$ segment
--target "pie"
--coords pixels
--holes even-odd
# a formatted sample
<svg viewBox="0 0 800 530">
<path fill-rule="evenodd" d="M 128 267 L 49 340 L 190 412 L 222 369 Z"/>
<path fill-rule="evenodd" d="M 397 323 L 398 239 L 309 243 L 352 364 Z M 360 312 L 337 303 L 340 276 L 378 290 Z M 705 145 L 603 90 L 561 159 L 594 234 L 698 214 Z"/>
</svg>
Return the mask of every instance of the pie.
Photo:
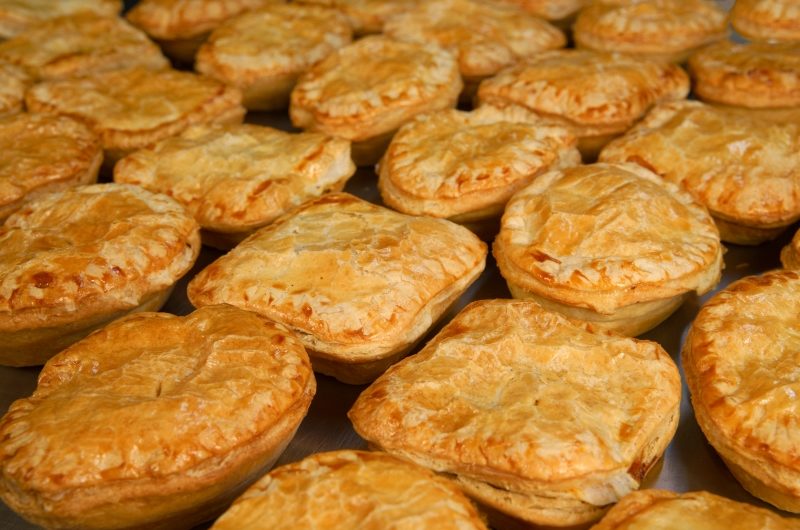
<svg viewBox="0 0 800 530">
<path fill-rule="evenodd" d="M 122 9 L 124 3 L 120 0 L 0 0 L 0 39 L 7 39 L 29 29 L 35 28 L 44 21 L 53 18 L 80 13 L 91 13 L 108 17 L 116 17 Z"/>
<path fill-rule="evenodd" d="M 736 0 L 731 13 L 731 23 L 736 30 L 750 40 L 771 41 L 800 41 L 800 7 L 795 0 Z"/>
</svg>

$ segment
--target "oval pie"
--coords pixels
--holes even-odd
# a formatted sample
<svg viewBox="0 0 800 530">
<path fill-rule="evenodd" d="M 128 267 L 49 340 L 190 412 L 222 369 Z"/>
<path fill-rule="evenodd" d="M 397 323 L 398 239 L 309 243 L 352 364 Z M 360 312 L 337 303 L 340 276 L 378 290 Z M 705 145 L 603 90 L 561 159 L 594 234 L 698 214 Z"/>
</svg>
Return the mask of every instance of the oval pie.
<svg viewBox="0 0 800 530">
<path fill-rule="evenodd" d="M 7 39 L 29 29 L 34 28 L 46 20 L 53 18 L 81 13 L 93 13 L 100 16 L 113 17 L 117 16 L 122 9 L 124 3 L 120 0 L 0 0 L 0 39 Z"/>
<path fill-rule="evenodd" d="M 731 23 L 737 31 L 751 40 L 772 41 L 800 41 L 800 5 L 794 0 L 736 0 L 731 13 Z"/>
</svg>

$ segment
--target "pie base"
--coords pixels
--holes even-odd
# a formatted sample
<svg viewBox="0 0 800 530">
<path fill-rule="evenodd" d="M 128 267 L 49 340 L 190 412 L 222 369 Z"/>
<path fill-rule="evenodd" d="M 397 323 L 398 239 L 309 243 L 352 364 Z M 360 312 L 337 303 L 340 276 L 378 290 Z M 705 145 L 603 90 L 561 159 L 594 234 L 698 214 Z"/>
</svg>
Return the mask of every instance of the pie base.
<svg viewBox="0 0 800 530">
<path fill-rule="evenodd" d="M 789 225 L 785 225 L 776 227 L 763 227 L 749 226 L 737 223 L 711 215 L 720 233 L 720 239 L 723 241 L 740 245 L 757 245 L 775 239 L 786 230 Z"/>
<path fill-rule="evenodd" d="M 210 31 L 192 37 L 171 39 L 155 39 L 165 55 L 174 61 L 190 65 L 194 63 L 195 57 L 200 47 L 207 39 L 210 34 Z"/>
</svg>

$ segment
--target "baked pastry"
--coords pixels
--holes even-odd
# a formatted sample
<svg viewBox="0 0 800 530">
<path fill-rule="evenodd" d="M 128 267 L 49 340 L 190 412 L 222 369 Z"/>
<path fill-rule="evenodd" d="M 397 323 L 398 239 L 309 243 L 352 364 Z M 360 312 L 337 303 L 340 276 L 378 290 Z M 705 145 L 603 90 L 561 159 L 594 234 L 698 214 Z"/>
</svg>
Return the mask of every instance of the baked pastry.
<svg viewBox="0 0 800 530">
<path fill-rule="evenodd" d="M 800 7 L 795 0 L 736 0 L 731 12 L 731 23 L 738 32 L 752 40 L 787 41 L 800 41 Z"/>
<path fill-rule="evenodd" d="M 752 494 L 784 510 L 800 513 L 800 465 L 796 457 L 798 453 L 797 399 L 798 375 L 796 357 L 800 344 L 797 332 L 800 312 L 800 271 L 778 270 L 739 280 L 718 293 L 701 308 L 690 329 L 682 350 L 682 361 L 696 419 L 704 434 L 737 479 Z"/>
<path fill-rule="evenodd" d="M 675 311 L 692 290 L 704 295 L 720 281 L 723 251 L 717 230 L 708 212 L 685 191 L 648 170 L 633 164 L 596 164 L 554 171 L 541 176 L 515 195 L 508 203 L 493 250 L 500 271 L 515 298 L 532 298 L 547 308 L 561 312 L 570 317 L 592 322 L 596 327 L 635 336 L 651 329 Z"/>
<path fill-rule="evenodd" d="M 533 15 L 549 21 L 560 27 L 569 26 L 574 15 L 586 4 L 588 0 L 491 0 L 492 3 L 498 4 L 515 5 L 520 7 Z"/>
<path fill-rule="evenodd" d="M 169 64 L 155 44 L 150 41 L 144 33 L 117 17 L 105 17 L 90 13 L 84 13 L 45 21 L 7 41 L 0 43 L 0 59 L 19 65 L 40 79 L 47 79 L 80 76 L 103 71 L 141 66 L 154 69 L 167 68 Z"/>
<path fill-rule="evenodd" d="M 245 107 L 252 110 L 270 110 L 286 108 L 289 102 L 289 97 L 299 75 L 337 49 L 351 42 L 352 30 L 346 17 L 338 11 L 318 6 L 294 4 L 276 4 L 232 18 L 216 29 L 198 51 L 195 66 L 198 71 L 243 90 Z"/>
<path fill-rule="evenodd" d="M 406 11 L 424 3 L 424 0 L 293 0 L 297 3 L 319 5 L 337 8 L 347 16 L 357 36 L 362 36 L 368 34 L 381 33 L 386 20 L 392 16 Z"/>
<path fill-rule="evenodd" d="M 35 114 L 23 113 L 0 119 L 0 224 L 14 211 L 20 208 L 22 204 L 43 194 L 95 182 L 102 160 L 102 147 L 99 140 L 86 126 L 70 118 Z"/>
<path fill-rule="evenodd" d="M 80 13 L 93 13 L 101 16 L 114 17 L 122 10 L 123 4 L 122 0 L 0 0 L 0 39 L 6 39 L 32 28 L 46 20 L 53 18 Z"/>
<path fill-rule="evenodd" d="M 163 195 L 157 195 L 134 186 L 114 184 L 99 184 L 80 187 L 43 196 L 27 204 L 10 216 L 0 228 L 0 364 L 14 366 L 38 365 L 94 330 L 127 313 L 159 309 L 167 299 L 174 283 L 190 269 L 200 252 L 199 227 L 178 203 Z"/>
<path fill-rule="evenodd" d="M 112 164 L 128 153 L 153 144 L 157 141 L 178 134 L 190 125 L 209 123 L 241 123 L 245 110 L 241 105 L 241 94 L 239 90 L 207 77 L 185 72 L 170 70 L 155 71 L 139 68 L 100 73 L 89 77 L 48 81 L 37 84 L 26 93 L 26 101 L 29 111 L 70 116 L 86 123 L 102 140 L 107 164 Z"/>
<path fill-rule="evenodd" d="M 747 504 L 733 501 L 723 497 L 702 491 L 679 494 L 661 490 L 643 490 L 630 493 L 611 509 L 599 523 L 592 527 L 592 530 L 632 530 L 646 528 L 679 528 L 683 530 L 799 530 L 800 523 L 788 518 L 784 518 L 773 512 Z"/>
<path fill-rule="evenodd" d="M 596 332 L 588 325 L 569 320 L 528 300 L 482 300 L 468 305 L 419 352 L 391 368 L 360 395 L 348 414 L 357 432 L 373 446 L 450 476 L 467 494 L 495 510 L 533 525 L 566 526 L 585 524 L 601 517 L 607 506 L 637 487 L 661 456 L 677 429 L 681 388 L 679 372 L 670 357 L 657 343 Z"/>
<path fill-rule="evenodd" d="M 226 20 L 244 12 L 275 3 L 285 3 L 287 0 L 139 0 L 125 16 L 131 23 L 140 28 L 157 41 L 168 56 L 182 62 L 191 63 L 199 47 L 206 39 L 210 32 Z"/>
<path fill-rule="evenodd" d="M 694 92 L 703 100 L 737 106 L 758 108 L 791 107 L 800 107 L 800 43 L 747 43 L 721 42 L 700 50 L 689 59 L 689 67 L 694 80 Z"/>
<path fill-rule="evenodd" d="M 521 105 L 551 120 L 571 127 L 579 138 L 578 147 L 586 160 L 592 160 L 606 143 L 629 128 L 656 103 L 685 98 L 689 91 L 689 78 L 681 68 L 675 65 L 635 58 L 619 54 L 607 54 L 585 50 L 557 50 L 543 53 L 502 71 L 496 76 L 481 83 L 478 92 L 478 103 L 502 107 L 511 104 Z"/>
<path fill-rule="evenodd" d="M 578 165 L 581 161 L 575 136 L 563 127 L 546 125 L 537 116 L 522 108 L 514 106 L 498 109 L 487 105 L 470 112 L 449 109 L 421 115 L 402 127 L 394 137 L 379 166 L 378 186 L 384 203 L 399 211 L 410 214 L 446 218 L 466 225 L 479 233 L 484 221 L 499 218 L 510 196 L 547 170 Z"/>
<path fill-rule="evenodd" d="M 33 80 L 28 73 L 21 68 L 0 59 L 0 117 L 16 113 L 22 111 L 25 93 L 29 87 L 33 84 Z"/>
<path fill-rule="evenodd" d="M 630 162 L 638 164 L 683 187 L 699 202 L 706 206 L 717 224 L 722 240 L 740 244 L 757 244 L 776 237 L 800 217 L 800 123 L 779 123 L 741 112 L 735 112 L 693 101 L 663 103 L 652 110 L 642 122 L 624 136 L 610 143 L 600 155 L 600 161 L 613 163 Z"/>
<path fill-rule="evenodd" d="M 580 12 L 574 26 L 573 36 L 578 47 L 607 52 L 619 52 L 653 59 L 679 63 L 685 61 L 691 52 L 709 43 L 728 38 L 727 15 L 724 9 L 711 0 L 638 0 L 634 2 L 624 2 L 620 5 L 609 5 L 602 2 L 596 2 Z"/>
<path fill-rule="evenodd" d="M 178 136 L 162 140 L 152 147 L 134 152 L 118 162 L 114 169 L 114 181 L 138 185 L 154 192 L 167 194 L 185 206 L 203 228 L 203 242 L 218 248 L 231 248 L 256 229 L 268 224 L 280 215 L 308 199 L 317 197 L 329 191 L 340 191 L 355 171 L 350 155 L 349 142 L 317 133 L 292 134 L 267 127 L 241 125 L 203 125 L 191 127 Z"/>
<path fill-rule="evenodd" d="M 457 55 L 461 75 L 465 85 L 465 99 L 471 101 L 480 81 L 521 60 L 541 52 L 564 47 L 566 43 L 565 35 L 557 28 L 515 6 L 497 5 L 478 0 L 428 0 L 417 7 L 388 19 L 384 27 L 384 34 L 391 38 L 424 44 L 434 43 Z"/>
<path fill-rule="evenodd" d="M 780 256 L 780 260 L 783 268 L 790 269 L 800 269 L 800 229 L 795 234 L 790 243 L 783 247 Z"/>
<path fill-rule="evenodd" d="M 485 264 L 486 246 L 467 229 L 444 220 L 406 216 L 372 204 L 348 194 L 334 193 L 308 202 L 259 231 L 195 276 L 187 290 L 190 301 L 196 307 L 212 304 L 227 303 L 258 312 L 285 325 L 297 333 L 310 355 L 316 371 L 333 376 L 346 383 L 361 384 L 372 380 L 409 351 L 447 309 L 481 273 Z"/>
<path fill-rule="evenodd" d="M 298 462 L 275 469 L 247 490 L 213 526 L 212 530 L 240 530 L 245 527 L 251 530 L 287 530 L 301 528 L 320 530 L 359 530 L 363 528 L 437 530 L 488 530 L 474 506 L 452 483 L 424 468 L 384 453 L 345 450 L 335 452 L 314 454 Z"/>
<path fill-rule="evenodd" d="M 183 318 L 164 313 L 144 313 L 117 320 L 57 355 L 43 367 L 34 395 L 14 402 L 0 422 L 0 496 L 6 504 L 32 523 L 54 529 L 187 529 L 218 514 L 242 491 L 273 465 L 307 412 L 316 387 L 309 360 L 300 342 L 286 329 L 258 315 L 228 306 L 205 307 Z"/>
<path fill-rule="evenodd" d="M 290 116 L 294 126 L 352 140 L 352 155 L 356 165 L 370 165 L 377 162 L 397 129 L 416 115 L 425 112 L 455 107 L 462 85 L 455 57 L 437 46 L 395 41 L 381 36 L 369 36 L 338 50 L 314 66 L 301 76 L 291 95 Z"/>
</svg>

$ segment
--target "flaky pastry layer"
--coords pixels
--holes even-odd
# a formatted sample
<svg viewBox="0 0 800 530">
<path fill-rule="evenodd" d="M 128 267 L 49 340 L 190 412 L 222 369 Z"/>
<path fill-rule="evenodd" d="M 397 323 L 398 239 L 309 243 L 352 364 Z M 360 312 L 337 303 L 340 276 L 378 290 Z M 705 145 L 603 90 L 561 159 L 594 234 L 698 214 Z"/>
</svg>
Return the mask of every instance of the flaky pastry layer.
<svg viewBox="0 0 800 530">
<path fill-rule="evenodd" d="M 737 0 L 731 11 L 731 23 L 737 31 L 751 40 L 778 41 L 800 41 L 800 5 L 793 0 Z"/>
<path fill-rule="evenodd" d="M 0 59 L 0 117 L 17 113 L 23 110 L 25 93 L 33 83 L 32 77 L 22 68 Z"/>
<path fill-rule="evenodd" d="M 29 29 L 34 28 L 43 21 L 53 18 L 82 13 L 93 13 L 97 15 L 108 17 L 116 17 L 122 9 L 124 3 L 120 0 L 0 0 L 0 39 L 9 38 Z"/>
</svg>

